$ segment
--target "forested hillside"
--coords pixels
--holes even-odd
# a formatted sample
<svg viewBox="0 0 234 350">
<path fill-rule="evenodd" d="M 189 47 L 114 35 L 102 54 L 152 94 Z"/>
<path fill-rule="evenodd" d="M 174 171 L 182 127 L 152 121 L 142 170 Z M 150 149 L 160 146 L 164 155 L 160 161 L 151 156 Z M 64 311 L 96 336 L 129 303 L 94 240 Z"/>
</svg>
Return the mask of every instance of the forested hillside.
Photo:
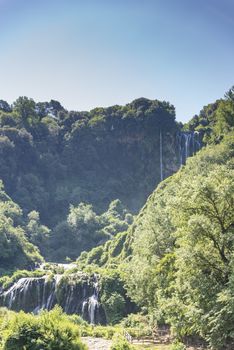
<svg viewBox="0 0 234 350">
<path fill-rule="evenodd" d="M 174 108 L 168 104 L 142 99 L 134 101 L 125 107 L 114 107 L 96 112 L 84 113 L 67 112 L 56 104 L 56 111 L 48 104 L 39 105 L 25 98 L 18 100 L 12 108 L 2 102 L 2 159 L 6 171 L 1 174 L 6 184 L 6 192 L 11 193 L 13 200 L 1 189 L 1 202 L 0 261 L 2 270 L 0 304 L 11 309 L 37 312 L 45 308 L 50 310 L 58 303 L 67 314 L 79 314 L 90 323 L 131 324 L 142 318 L 155 327 L 170 328 L 174 338 L 192 344 L 200 343 L 216 350 L 232 350 L 234 345 L 234 306 L 233 283 L 234 223 L 234 96 L 232 88 L 225 97 L 206 107 L 186 125 L 180 126 L 174 121 Z M 12 276 L 11 271 L 27 267 L 32 269 L 45 259 L 63 261 L 67 256 L 77 261 L 70 266 L 46 264 L 34 271 L 16 271 Z M 137 215 L 132 215 L 153 185 L 160 182 Z M 88 197 L 79 197 L 73 202 L 70 196 L 74 187 L 85 190 Z M 20 109 L 25 104 L 28 109 L 31 104 L 30 113 Z M 65 318 L 57 311 L 53 312 L 64 322 Z M 34 179 L 29 189 L 26 185 L 29 178 Z M 61 197 L 56 197 L 57 189 L 62 187 Z M 162 172 L 164 178 L 175 173 L 160 183 Z M 32 318 L 24 322 L 38 322 Z M 39 195 L 44 191 L 48 197 Z M 112 157 L 107 147 L 114 152 Z M 133 209 L 132 202 L 138 203 Z M 43 163 L 48 155 L 48 163 Z"/>
<path fill-rule="evenodd" d="M 175 114 L 174 107 L 168 103 L 143 99 L 138 99 L 125 106 L 115 106 L 107 108 L 97 108 L 89 112 L 67 112 L 56 100 L 49 103 L 36 103 L 31 99 L 22 96 L 10 107 L 5 101 L 0 103 L 1 162 L 0 175 L 4 183 L 6 190 L 26 211 L 33 210 L 38 210 L 44 223 L 54 226 L 67 213 L 70 204 L 76 205 L 81 202 L 92 203 L 95 209 L 104 211 L 112 200 L 119 199 L 133 211 L 138 211 L 147 197 L 160 180 L 159 139 L 160 129 L 164 134 L 165 153 L 167 157 L 164 162 L 165 168 L 165 177 L 177 169 L 176 153 L 170 152 L 174 148 L 173 137 L 178 128 L 175 122 Z"/>
<path fill-rule="evenodd" d="M 225 93 L 224 98 L 220 98 L 220 99 L 203 107 L 199 114 L 194 116 L 188 123 L 184 125 L 184 129 L 189 130 L 194 130 L 199 132 L 203 134 L 203 143 L 217 143 L 221 141 L 224 136 L 232 130 L 234 126 L 234 110 L 233 106 L 234 100 L 234 87 L 233 87 Z"/>
<path fill-rule="evenodd" d="M 188 161 L 187 165 L 176 174 L 160 184 L 156 190 L 149 198 L 146 204 L 127 233 L 120 234 L 113 240 L 100 247 L 94 249 L 90 252 L 82 254 L 77 265 L 84 268 L 88 264 L 100 265 L 104 269 L 116 269 L 120 270 L 125 282 L 125 286 L 131 299 L 153 316 L 159 325 L 169 324 L 180 339 L 204 339 L 215 349 L 232 349 L 234 342 L 233 331 L 233 272 L 234 224 L 234 137 L 233 133 L 224 138 L 221 144 L 209 146 L 193 158 Z"/>
<path fill-rule="evenodd" d="M 213 346 L 221 346 L 233 343 L 233 285 L 233 275 L 232 262 L 234 244 L 234 138 L 231 134 L 225 138 L 222 144 L 213 147 L 209 147 L 189 161 L 184 169 L 162 183 L 149 199 L 137 222 L 133 235 L 132 250 L 132 257 L 127 266 L 127 276 L 126 283 L 130 296 L 139 304 L 147 308 L 149 312 L 154 314 L 159 323 L 161 322 L 170 324 L 178 335 L 182 337 L 196 335 L 206 339 Z"/>
<path fill-rule="evenodd" d="M 233 94 L 229 94 L 226 99 L 218 101 L 219 107 L 214 109 L 205 122 L 200 119 L 196 125 L 196 129 L 206 122 L 206 127 L 202 134 L 209 144 L 195 156 L 189 159 L 186 165 L 177 173 L 161 183 L 149 198 L 132 225 L 127 232 L 118 234 L 115 239 L 80 256 L 77 265 L 83 268 L 89 264 L 98 265 L 104 269 L 119 269 L 123 277 L 128 294 L 134 302 L 154 318 L 158 325 L 169 325 L 178 338 L 184 341 L 205 341 L 214 349 L 232 349 L 234 345 L 233 310 L 233 268 L 234 234 L 234 144 L 233 124 L 234 108 Z M 194 125 L 194 119 L 188 125 Z"/>
<path fill-rule="evenodd" d="M 43 259 L 39 252 L 39 249 L 29 241 L 26 232 L 26 228 L 24 224 L 23 214 L 21 208 L 14 202 L 11 199 L 4 191 L 2 183 L 0 181 L 0 275 L 5 274 L 13 269 L 20 268 L 34 268 L 35 265 L 43 261 Z M 48 233 L 48 229 L 42 225 L 38 225 L 38 230 L 44 238 Z"/>
<path fill-rule="evenodd" d="M 138 211 L 159 181 L 177 170 L 180 164 L 179 147 L 176 140 L 179 127 L 175 121 L 175 111 L 173 106 L 166 102 L 154 101 L 143 98 L 136 100 L 125 106 L 115 106 L 107 108 L 97 108 L 89 112 L 68 112 L 56 101 L 37 103 L 26 97 L 20 97 L 11 106 L 5 101 L 0 100 L 0 175 L 7 193 L 21 207 L 25 223 L 31 231 L 29 239 L 40 248 L 41 253 L 49 260 L 53 259 L 62 261 L 67 257 L 75 259 L 82 250 L 86 250 L 103 242 L 119 232 L 125 230 L 132 220 L 131 215 Z M 40 222 L 48 227 L 44 236 L 36 229 Z"/>
</svg>

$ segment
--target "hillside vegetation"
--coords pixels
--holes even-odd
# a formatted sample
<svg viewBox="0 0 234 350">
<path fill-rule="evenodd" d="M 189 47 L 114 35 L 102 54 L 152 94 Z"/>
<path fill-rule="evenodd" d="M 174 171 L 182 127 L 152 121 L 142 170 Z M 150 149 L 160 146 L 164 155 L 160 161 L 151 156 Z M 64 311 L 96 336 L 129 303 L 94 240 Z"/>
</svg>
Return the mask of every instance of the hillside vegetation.
<svg viewBox="0 0 234 350">
<path fill-rule="evenodd" d="M 113 240 L 87 254 L 83 253 L 78 260 L 78 265 L 83 268 L 89 264 L 98 264 L 104 269 L 119 269 L 129 296 L 139 306 L 152 316 L 158 325 L 169 324 L 178 338 L 184 340 L 188 338 L 192 341 L 193 337 L 204 339 L 215 349 L 231 349 L 234 343 L 233 312 L 233 280 L 234 222 L 234 134 L 229 134 L 219 145 L 209 146 L 194 157 L 189 160 L 186 166 L 173 176 L 161 183 L 151 196 L 131 227 L 126 234 L 120 234 Z"/>
<path fill-rule="evenodd" d="M 39 252 L 39 249 L 29 241 L 24 223 L 22 210 L 4 191 L 3 186 L 1 181 L 0 186 L 0 275 L 17 268 L 34 268 L 35 265 L 43 261 L 43 259 Z M 44 237 L 47 233 L 47 228 L 46 228 L 38 223 L 38 230 Z"/>
<path fill-rule="evenodd" d="M 138 211 L 160 180 L 160 154 L 159 150 L 160 132 L 164 135 L 162 142 L 164 149 L 164 178 L 179 168 L 179 162 L 175 147 L 175 135 L 178 130 L 178 126 L 175 121 L 175 109 L 170 103 L 140 98 L 125 106 L 115 106 L 107 108 L 97 108 L 89 112 L 68 112 L 56 101 L 38 103 L 26 97 L 20 97 L 10 106 L 7 102 L 0 100 L 0 175 L 8 195 L 21 207 L 25 223 L 32 232 L 30 240 L 39 247 L 41 253 L 49 260 L 65 261 L 66 257 L 75 259 L 82 250 L 87 250 L 103 242 L 117 233 L 126 229 L 132 218 L 127 213 L 133 214 Z M 48 228 L 44 238 L 36 232 L 40 220 Z"/>
<path fill-rule="evenodd" d="M 98 283 L 98 296 L 108 323 L 117 324 L 132 311 L 141 315 L 131 315 L 122 322 L 134 324 L 138 316 L 147 318 L 152 326 L 170 328 L 179 345 L 184 348 L 180 342 L 194 343 L 199 342 L 215 350 L 231 350 L 234 346 L 234 274 L 233 270 L 234 234 L 234 88 L 223 98 L 207 106 L 184 127 L 185 134 L 200 132 L 204 147 L 173 175 L 162 181 L 150 195 L 137 216 L 132 214 L 151 190 L 160 180 L 160 131 L 163 131 L 164 163 L 165 174 L 170 175 L 179 167 L 179 160 L 176 151 L 176 137 L 179 127 L 174 121 L 174 108 L 167 103 L 142 99 L 136 100 L 124 107 L 115 106 L 110 109 L 100 109 L 86 113 L 67 112 L 56 104 L 56 111 L 51 109 L 53 104 L 37 104 L 25 98 L 17 100 L 12 109 L 6 104 L 2 113 L 2 139 L 3 150 L 1 154 L 6 172 L 2 173 L 7 193 L 12 195 L 13 200 L 1 189 L 1 205 L 0 260 L 3 274 L 20 267 L 30 267 L 43 260 L 42 256 L 52 260 L 69 258 L 77 259 L 75 268 L 64 273 L 56 291 L 62 286 L 65 301 L 70 300 L 65 294 L 69 287 L 74 292 L 80 269 Z M 3 277 L 0 282 L 6 290 L 19 277 L 28 276 L 28 272 L 20 271 L 9 277 Z M 86 197 L 76 197 L 73 203 L 70 196 L 76 186 Z M 27 177 L 37 179 L 39 187 L 32 182 L 31 193 L 24 182 Z M 32 104 L 35 115 L 28 114 L 21 109 L 25 102 L 27 106 Z M 49 266 L 49 279 L 56 279 L 57 271 Z M 47 116 L 40 112 L 40 108 L 51 108 Z M 29 137 L 24 150 L 21 135 Z M 50 155 L 48 163 L 42 163 L 49 151 Z M 56 197 L 58 188 L 62 188 L 61 197 Z M 107 144 L 115 152 L 111 155 L 108 150 Z M 47 134 L 45 138 L 41 136 L 45 129 Z M 9 153 L 20 139 L 14 151 Z M 9 190 L 12 183 L 16 188 Z M 138 203 L 133 209 L 132 202 Z M 25 322 L 35 322 L 33 318 Z M 43 190 L 48 197 L 42 196 Z"/>
<path fill-rule="evenodd" d="M 234 345 L 233 272 L 234 228 L 234 143 L 233 122 L 234 102 L 232 89 L 225 99 L 218 102 L 219 106 L 206 119 L 206 130 L 201 131 L 208 145 L 196 155 L 188 160 L 187 164 L 177 173 L 161 183 L 149 198 L 132 225 L 127 232 L 118 234 L 113 240 L 80 256 L 77 263 L 81 268 L 91 264 L 94 269 L 96 264 L 103 269 L 119 269 L 129 296 L 136 304 L 153 317 L 158 325 L 168 324 L 180 340 L 191 342 L 195 339 L 205 341 L 214 349 L 232 349 Z M 201 116 L 196 125 L 193 120 L 186 126 L 199 128 L 202 123 Z"/>
</svg>

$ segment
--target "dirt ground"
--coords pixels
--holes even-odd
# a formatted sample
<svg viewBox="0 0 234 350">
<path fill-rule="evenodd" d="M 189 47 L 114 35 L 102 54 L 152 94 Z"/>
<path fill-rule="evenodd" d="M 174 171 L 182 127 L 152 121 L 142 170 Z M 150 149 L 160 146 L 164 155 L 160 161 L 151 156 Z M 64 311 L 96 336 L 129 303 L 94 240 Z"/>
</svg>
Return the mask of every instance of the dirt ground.
<svg viewBox="0 0 234 350">
<path fill-rule="evenodd" d="M 112 342 L 111 340 L 108 340 L 101 338 L 83 337 L 82 340 L 85 344 L 87 344 L 89 350 L 110 350 Z M 170 350 L 170 345 L 162 345 L 146 344 L 134 343 L 134 348 L 135 346 L 136 350 Z M 201 350 L 201 348 L 188 347 L 187 350 Z"/>
<path fill-rule="evenodd" d="M 89 350 L 109 350 L 111 346 L 112 342 L 111 340 L 108 340 L 101 338 L 83 337 L 82 340 L 84 343 L 88 345 Z"/>
</svg>

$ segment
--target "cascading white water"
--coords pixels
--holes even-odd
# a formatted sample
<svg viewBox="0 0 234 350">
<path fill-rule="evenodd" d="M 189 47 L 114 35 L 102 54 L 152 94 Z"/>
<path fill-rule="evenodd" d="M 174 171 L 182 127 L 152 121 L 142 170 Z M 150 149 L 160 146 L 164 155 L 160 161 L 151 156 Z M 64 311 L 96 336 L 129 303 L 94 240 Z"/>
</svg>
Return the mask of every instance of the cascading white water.
<svg viewBox="0 0 234 350">
<path fill-rule="evenodd" d="M 98 285 L 98 279 L 96 274 L 94 274 L 94 282 L 93 295 L 89 298 L 88 303 L 88 307 L 90 323 L 93 324 L 95 324 L 95 315 L 96 309 L 97 311 L 99 306 L 98 297 L 99 292 Z"/>
<path fill-rule="evenodd" d="M 39 277 L 21 278 L 7 290 L 0 292 L 0 305 L 17 311 L 22 310 L 28 312 L 32 312 L 36 314 L 43 309 L 51 310 L 56 304 L 60 305 L 67 314 L 78 314 L 83 316 L 83 318 L 93 324 L 106 322 L 105 314 L 103 309 L 99 302 L 99 292 L 98 279 L 96 275 L 92 276 L 86 276 L 81 273 L 79 274 L 73 274 L 69 275 L 70 280 L 66 280 L 66 283 L 60 283 L 61 275 L 56 275 L 52 277 L 47 276 Z"/>
<path fill-rule="evenodd" d="M 183 160 L 182 151 L 181 138 L 181 134 L 177 134 L 176 139 L 176 140 L 178 147 L 179 151 L 180 167 L 183 165 Z"/>
<path fill-rule="evenodd" d="M 185 159 L 186 161 L 189 156 L 190 154 L 190 148 L 191 134 L 184 134 L 185 140 Z"/>
<path fill-rule="evenodd" d="M 200 133 L 198 131 L 194 131 L 194 150 L 196 151 L 200 150 L 202 146 L 200 140 Z"/>
<path fill-rule="evenodd" d="M 177 141 L 179 152 L 180 165 L 183 166 L 186 162 L 187 158 L 194 154 L 201 149 L 200 135 L 198 131 L 193 131 L 195 132 L 183 132 L 177 135 Z"/>
<path fill-rule="evenodd" d="M 84 302 L 83 300 L 82 307 L 82 317 L 85 318 L 85 313 L 88 303 L 88 302 L 86 299 Z"/>
<path fill-rule="evenodd" d="M 162 137 L 162 133 L 160 128 L 160 178 L 162 182 L 163 180 L 163 148 Z"/>
<path fill-rule="evenodd" d="M 3 294 L 3 298 L 4 302 L 6 302 L 8 307 L 11 308 L 14 302 L 18 295 L 20 295 L 21 298 L 23 303 L 25 302 L 26 298 L 26 296 L 30 283 L 33 280 L 30 278 L 21 278 L 21 279 L 17 281 L 14 285 L 9 288 L 9 290 L 4 293 Z"/>
<path fill-rule="evenodd" d="M 98 307 L 98 299 L 96 295 L 92 295 L 89 299 L 89 308 L 88 306 L 90 321 L 91 324 L 95 324 L 95 312 Z"/>
<path fill-rule="evenodd" d="M 55 275 L 55 277 L 52 282 L 48 279 L 47 275 L 43 277 L 35 277 L 21 278 L 6 291 L 2 293 L 1 298 L 1 304 L 2 304 L 10 309 L 23 309 L 27 311 L 31 311 L 36 313 L 40 310 L 45 308 L 49 310 L 54 306 L 55 302 L 55 291 L 58 280 Z"/>
</svg>

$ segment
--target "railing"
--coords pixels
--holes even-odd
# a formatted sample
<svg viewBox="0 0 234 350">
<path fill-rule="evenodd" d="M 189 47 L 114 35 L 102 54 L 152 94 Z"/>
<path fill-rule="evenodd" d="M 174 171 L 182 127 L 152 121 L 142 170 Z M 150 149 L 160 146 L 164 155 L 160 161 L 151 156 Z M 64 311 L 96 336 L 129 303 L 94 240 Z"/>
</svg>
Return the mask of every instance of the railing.
<svg viewBox="0 0 234 350">
<path fill-rule="evenodd" d="M 128 342 L 132 343 L 133 339 L 131 335 L 124 329 L 123 332 L 124 336 Z"/>
<path fill-rule="evenodd" d="M 146 335 L 142 335 L 140 331 L 139 332 L 134 338 L 128 333 L 126 329 L 123 329 L 123 334 L 126 340 L 131 343 L 136 343 L 161 344 L 166 344 L 170 342 L 172 338 L 171 338 L 170 334 L 169 329 L 161 329 L 156 328 L 152 330 L 152 334 Z"/>
</svg>

